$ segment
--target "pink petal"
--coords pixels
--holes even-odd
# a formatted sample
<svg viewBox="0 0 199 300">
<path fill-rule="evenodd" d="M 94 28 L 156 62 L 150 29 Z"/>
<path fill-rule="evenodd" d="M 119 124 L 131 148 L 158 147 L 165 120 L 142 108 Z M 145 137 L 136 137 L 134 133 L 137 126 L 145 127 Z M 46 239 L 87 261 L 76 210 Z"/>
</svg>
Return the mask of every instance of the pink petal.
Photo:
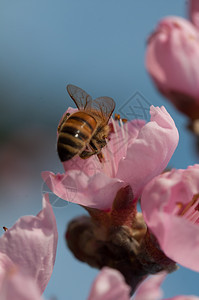
<svg viewBox="0 0 199 300">
<path fill-rule="evenodd" d="M 116 178 L 111 178 L 101 173 L 97 173 L 92 177 L 88 176 L 80 170 L 74 170 L 62 175 L 58 174 L 56 175 L 50 172 L 43 172 L 42 177 L 43 179 L 54 194 L 63 199 L 71 202 L 86 206 L 103 210 L 108 210 L 112 207 L 112 203 L 116 195 L 118 190 L 126 185 L 124 182 Z"/>
<path fill-rule="evenodd" d="M 75 157 L 67 161 L 63 162 L 63 166 L 65 170 L 65 172 L 67 172 L 71 170 L 77 170 L 83 172 L 88 176 L 92 176 L 96 174 L 97 172 L 101 172 L 102 171 L 102 167 L 100 162 L 96 155 L 94 155 L 89 158 L 90 159 L 82 159 L 78 156 Z"/>
<path fill-rule="evenodd" d="M 198 30 L 199 28 L 199 1 L 197 0 L 189 0 L 190 12 L 189 10 L 190 18 L 192 22 L 196 27 Z"/>
<path fill-rule="evenodd" d="M 106 267 L 104 267 L 99 274 L 95 280 L 91 289 L 91 291 L 88 300 L 114 300 L 118 299 L 125 300 L 130 300 L 129 293 L 130 295 L 130 288 L 125 282 L 123 277 L 119 271 Z"/>
<path fill-rule="evenodd" d="M 194 98 L 199 102 L 199 70 L 198 66 L 199 56 L 199 34 L 195 28 L 191 23 L 184 19 L 179 17 L 167 17 L 160 22 L 155 32 L 149 40 L 146 53 L 146 68 L 160 91 L 166 94 L 171 91 L 173 91 L 188 95 Z"/>
<path fill-rule="evenodd" d="M 10 299 L 19 300 L 40 300 L 44 299 L 40 296 L 40 291 L 36 284 L 34 280 L 26 275 L 22 275 L 16 268 L 8 270 L 2 283 L 2 287 L 0 289 L 0 299 L 3 300 L 12 300 Z"/>
<path fill-rule="evenodd" d="M 143 282 L 138 288 L 135 296 L 133 299 L 136 300 L 155 300 L 160 299 L 163 295 L 163 293 L 160 287 L 160 286 L 165 278 L 166 277 L 166 273 L 164 272 L 160 273 L 158 275 L 152 276 Z"/>
<path fill-rule="evenodd" d="M 1 289 L 2 283 L 4 279 L 5 275 L 7 271 L 8 270 L 15 267 L 14 263 L 11 260 L 7 255 L 0 252 L 0 291 Z"/>
<path fill-rule="evenodd" d="M 185 170 L 175 170 L 163 174 L 153 179 L 145 188 L 142 195 L 141 204 L 144 218 L 148 226 L 157 238 L 161 248 L 169 258 L 186 267 L 199 272 L 199 224 L 190 221 L 183 216 L 176 213 L 176 208 L 179 211 L 178 207 L 179 203 L 186 206 L 193 198 L 193 196 L 199 194 L 199 165 L 194 165 Z"/>
<path fill-rule="evenodd" d="M 138 288 L 135 295 L 132 300 L 157 300 L 162 299 L 163 293 L 161 288 L 160 287 L 167 274 L 166 272 L 162 272 L 158 274 L 150 277 L 143 282 Z M 180 295 L 178 296 L 167 299 L 168 300 L 199 300 L 199 297 L 193 296 Z"/>
<path fill-rule="evenodd" d="M 164 170 L 173 154 L 174 151 L 177 146 L 179 137 L 177 129 L 173 120 L 164 107 L 157 107 L 151 106 L 151 121 L 142 127 L 137 137 L 128 149 L 126 157 L 120 162 L 118 170 L 117 177 L 131 185 L 135 197 L 138 197 L 146 183 L 150 181 L 153 177 L 159 174 Z"/>
<path fill-rule="evenodd" d="M 30 276 L 36 281 L 42 294 L 51 276 L 55 260 L 58 236 L 55 217 L 47 195 L 43 196 L 43 208 L 37 216 L 25 216 L 19 219 L 12 228 L 5 232 L 3 236 L 0 239 L 0 252 L 5 253 L 11 260 L 14 264 L 19 265 L 21 269 L 27 271 Z"/>
</svg>

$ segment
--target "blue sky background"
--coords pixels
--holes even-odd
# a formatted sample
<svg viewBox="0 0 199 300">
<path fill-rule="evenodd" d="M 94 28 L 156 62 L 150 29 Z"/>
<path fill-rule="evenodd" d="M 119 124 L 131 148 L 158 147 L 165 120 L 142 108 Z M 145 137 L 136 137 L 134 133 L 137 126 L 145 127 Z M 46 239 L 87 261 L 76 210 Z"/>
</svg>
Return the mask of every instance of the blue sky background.
<svg viewBox="0 0 199 300">
<path fill-rule="evenodd" d="M 136 93 L 140 94 L 150 103 L 156 106 L 164 105 L 174 119 L 180 135 L 180 141 L 178 147 L 169 164 L 170 167 L 184 168 L 199 161 L 194 148 L 194 138 L 186 129 L 187 119 L 178 113 L 155 89 L 145 69 L 144 61 L 146 42 L 147 38 L 161 18 L 168 15 L 177 15 L 186 17 L 186 0 L 169 1 L 155 0 L 146 1 L 140 0 L 83 0 L 62 0 L 56 1 L 48 0 L 17 0 L 0 0 L 0 85 L 1 107 L 0 130 L 1 141 L 0 162 L 4 163 L 0 169 L 1 189 L 1 195 L 0 226 L 10 227 L 21 216 L 25 214 L 36 214 L 41 208 L 41 199 L 42 181 L 40 175 L 42 170 L 62 171 L 62 167 L 57 157 L 55 149 L 57 124 L 63 113 L 72 103 L 65 89 L 67 83 L 72 83 L 83 88 L 95 98 L 104 95 L 114 98 L 117 105 L 116 112 L 130 98 Z M 70 204 L 63 207 L 54 207 L 59 233 L 59 240 L 56 263 L 52 277 L 44 294 L 46 298 L 56 296 L 58 300 L 72 299 L 86 299 L 89 292 L 90 286 L 98 271 L 76 260 L 65 246 L 64 235 L 66 225 L 73 217 L 84 213 L 83 209 L 75 205 Z M 198 286 L 199 274 L 180 267 L 180 270 L 169 276 L 164 284 L 165 298 L 180 294 L 194 294 L 199 296 L 199 290 Z"/>
</svg>

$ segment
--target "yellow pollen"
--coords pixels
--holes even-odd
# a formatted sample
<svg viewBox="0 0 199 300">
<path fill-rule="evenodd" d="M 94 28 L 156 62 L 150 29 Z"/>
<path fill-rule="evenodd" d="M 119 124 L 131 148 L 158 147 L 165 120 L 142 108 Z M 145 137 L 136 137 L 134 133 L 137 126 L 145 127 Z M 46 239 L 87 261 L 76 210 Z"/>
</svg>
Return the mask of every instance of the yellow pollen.
<svg viewBox="0 0 199 300">
<path fill-rule="evenodd" d="M 126 123 L 128 120 L 125 118 L 123 118 L 121 119 L 120 114 L 116 114 L 116 112 L 114 118 L 115 121 L 119 121 L 122 120 L 123 123 Z"/>
<path fill-rule="evenodd" d="M 178 22 L 173 22 L 174 27 L 181 29 L 181 28 L 180 24 L 176 23 Z"/>
<path fill-rule="evenodd" d="M 125 118 L 123 118 L 122 121 L 124 123 L 126 123 L 128 120 Z"/>
<path fill-rule="evenodd" d="M 181 202 L 177 202 L 176 205 L 179 209 L 179 211 L 183 208 L 183 204 Z"/>
<path fill-rule="evenodd" d="M 176 23 L 178 22 L 173 22 L 174 27 L 181 29 L 181 28 L 180 24 Z"/>
<path fill-rule="evenodd" d="M 196 40 L 195 36 L 194 36 L 190 34 L 189 33 L 188 38 L 191 40 Z"/>
<path fill-rule="evenodd" d="M 115 112 L 115 117 L 113 118 L 117 121 L 118 120 L 120 120 L 120 114 L 116 114 Z"/>
</svg>

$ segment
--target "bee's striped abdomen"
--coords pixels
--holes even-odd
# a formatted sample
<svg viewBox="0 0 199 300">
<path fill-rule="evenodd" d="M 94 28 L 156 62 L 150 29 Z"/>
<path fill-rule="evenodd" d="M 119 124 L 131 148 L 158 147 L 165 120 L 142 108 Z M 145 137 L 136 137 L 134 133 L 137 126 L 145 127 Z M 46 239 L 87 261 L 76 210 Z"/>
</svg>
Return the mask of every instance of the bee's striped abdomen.
<svg viewBox="0 0 199 300">
<path fill-rule="evenodd" d="M 82 152 L 82 151 L 85 147 L 91 138 L 96 128 L 97 124 L 95 118 L 85 112 L 81 111 L 78 111 L 70 116 L 62 125 L 59 134 L 57 145 L 57 149 L 59 157 L 61 161 L 66 161 L 70 159 L 76 155 Z"/>
</svg>

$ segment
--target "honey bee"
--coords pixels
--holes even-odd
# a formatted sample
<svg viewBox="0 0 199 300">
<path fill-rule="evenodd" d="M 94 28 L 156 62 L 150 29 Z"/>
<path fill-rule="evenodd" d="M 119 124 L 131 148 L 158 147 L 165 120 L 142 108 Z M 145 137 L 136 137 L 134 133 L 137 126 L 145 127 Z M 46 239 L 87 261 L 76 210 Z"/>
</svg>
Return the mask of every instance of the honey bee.
<svg viewBox="0 0 199 300">
<path fill-rule="evenodd" d="M 108 97 L 100 97 L 93 100 L 90 95 L 80 88 L 76 86 L 72 85 L 67 85 L 67 90 L 70 96 L 76 105 L 78 109 L 78 111 L 70 115 L 67 112 L 64 116 L 58 128 L 58 133 L 57 150 L 59 158 L 63 162 L 71 159 L 78 154 L 82 159 L 86 159 L 95 154 L 98 154 L 99 160 L 102 157 L 101 150 L 107 143 L 106 140 L 110 131 L 108 123 L 109 120 L 115 107 L 115 103 L 113 99 Z"/>
</svg>

